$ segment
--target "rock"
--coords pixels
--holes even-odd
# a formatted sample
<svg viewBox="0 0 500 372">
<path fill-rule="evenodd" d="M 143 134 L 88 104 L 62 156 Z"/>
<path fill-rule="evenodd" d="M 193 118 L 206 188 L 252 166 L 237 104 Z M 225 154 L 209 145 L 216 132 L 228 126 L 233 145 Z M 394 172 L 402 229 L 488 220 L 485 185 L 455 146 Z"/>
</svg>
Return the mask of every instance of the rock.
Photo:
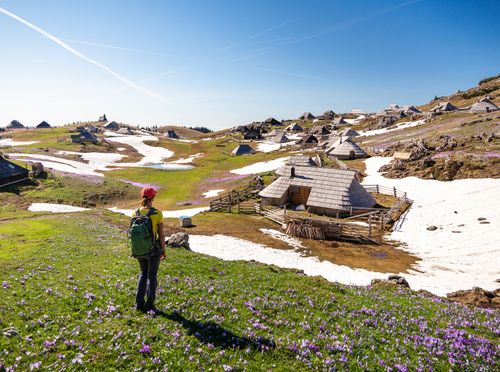
<svg viewBox="0 0 500 372">
<path fill-rule="evenodd" d="M 495 292 L 488 291 L 478 287 L 474 287 L 469 290 L 462 290 L 447 294 L 447 298 L 452 301 L 460 303 L 464 305 L 470 305 L 483 308 L 500 308 L 500 297 L 497 289 Z"/>
<path fill-rule="evenodd" d="M 178 248 L 179 247 L 185 248 L 189 250 L 190 250 L 189 241 L 189 235 L 186 233 L 182 232 L 178 232 L 178 233 L 173 234 L 167 239 L 166 244 L 169 246 Z"/>
<path fill-rule="evenodd" d="M 421 162 L 422 166 L 422 167 L 427 168 L 432 166 L 436 163 L 435 160 L 431 159 L 433 158 L 429 156 L 428 157 L 424 157 Z"/>
<path fill-rule="evenodd" d="M 437 227 L 433 225 L 432 225 L 428 227 L 427 228 L 428 231 L 433 231 L 437 230 Z"/>
<path fill-rule="evenodd" d="M 410 288 L 409 284 L 404 277 L 397 275 L 391 275 L 386 279 L 374 279 L 371 281 L 371 285 L 376 285 L 381 283 L 395 285 L 399 285 L 404 286 L 408 288 Z"/>
</svg>

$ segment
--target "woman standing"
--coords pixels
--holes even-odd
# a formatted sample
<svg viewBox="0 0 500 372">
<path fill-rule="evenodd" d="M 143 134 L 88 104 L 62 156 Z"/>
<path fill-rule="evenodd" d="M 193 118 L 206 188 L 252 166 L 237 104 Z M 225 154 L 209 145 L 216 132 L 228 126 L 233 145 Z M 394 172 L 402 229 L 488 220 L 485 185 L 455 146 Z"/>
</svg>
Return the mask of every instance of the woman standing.
<svg viewBox="0 0 500 372">
<path fill-rule="evenodd" d="M 162 212 L 153 208 L 153 201 L 157 193 L 155 189 L 149 186 L 142 188 L 141 195 L 142 199 L 141 203 L 141 207 L 135 211 L 143 216 L 147 215 L 151 218 L 153 234 L 155 238 L 155 245 L 151 254 L 146 256 L 137 257 L 141 271 L 139 275 L 136 296 L 136 309 L 147 312 L 152 311 L 157 312 L 154 304 L 157 285 L 157 277 L 160 261 L 165 259 L 166 255 L 165 246 L 165 237 L 163 229 L 163 217 Z"/>
</svg>

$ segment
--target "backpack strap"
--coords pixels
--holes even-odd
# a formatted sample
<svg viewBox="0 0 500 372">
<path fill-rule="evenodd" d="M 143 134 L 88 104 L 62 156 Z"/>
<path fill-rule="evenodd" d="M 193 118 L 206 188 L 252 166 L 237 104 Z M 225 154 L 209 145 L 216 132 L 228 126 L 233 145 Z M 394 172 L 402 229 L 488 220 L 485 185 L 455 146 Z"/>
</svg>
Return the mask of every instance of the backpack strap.
<svg viewBox="0 0 500 372">
<path fill-rule="evenodd" d="M 155 208 L 151 207 L 148 212 L 147 215 L 147 217 L 149 217 L 154 214 L 156 214 L 157 210 Z"/>
<path fill-rule="evenodd" d="M 138 207 L 135 212 L 135 214 L 138 218 L 140 215 L 140 210 Z"/>
</svg>

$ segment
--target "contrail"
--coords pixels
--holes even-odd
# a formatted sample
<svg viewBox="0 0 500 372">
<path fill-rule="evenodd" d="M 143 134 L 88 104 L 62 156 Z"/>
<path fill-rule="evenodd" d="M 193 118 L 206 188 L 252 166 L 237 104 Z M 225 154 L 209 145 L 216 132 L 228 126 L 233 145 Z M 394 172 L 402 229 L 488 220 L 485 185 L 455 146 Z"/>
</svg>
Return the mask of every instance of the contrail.
<svg viewBox="0 0 500 372">
<path fill-rule="evenodd" d="M 141 86 L 117 73 L 110 68 L 88 57 L 65 43 L 60 39 L 37 26 L 14 14 L 1 7 L 0 8 L 0 12 L 17 21 L 25 25 L 39 33 L 68 51 L 77 57 L 103 70 L 118 80 L 124 83 L 137 91 L 154 98 L 164 103 L 166 102 L 164 98 L 158 94 L 146 88 Z"/>
<path fill-rule="evenodd" d="M 65 41 L 71 43 L 86 45 L 105 48 L 125 51 L 145 54 L 161 56 L 164 56 L 164 54 L 153 52 L 151 51 L 132 48 L 116 46 L 112 45 L 85 41 L 70 39 L 66 39 L 60 38 L 60 40 Z"/>
<path fill-rule="evenodd" d="M 299 19 L 295 18 L 281 23 L 264 30 L 243 39 L 234 43 L 228 45 L 216 51 L 219 53 L 227 50 L 242 43 L 243 42 L 251 40 L 257 37 L 277 29 L 282 27 L 286 25 L 297 21 Z"/>
<path fill-rule="evenodd" d="M 406 7 L 413 4 L 418 3 L 425 0 L 412 0 L 401 4 L 386 8 L 366 16 L 356 17 L 339 23 L 332 26 L 321 32 L 309 35 L 272 46 L 254 51 L 250 54 L 234 59 L 226 61 L 226 63 L 231 63 L 248 59 L 264 54 L 268 51 L 276 49 L 281 47 L 295 44 L 304 41 L 319 37 L 350 27 L 354 25 L 377 17 L 383 14 L 391 12 L 398 9 Z"/>
<path fill-rule="evenodd" d="M 249 67 L 249 68 L 254 70 L 268 72 L 286 75 L 303 78 L 305 79 L 316 80 L 320 80 L 320 78 L 314 76 L 303 74 L 289 72 L 276 70 L 258 67 Z"/>
</svg>

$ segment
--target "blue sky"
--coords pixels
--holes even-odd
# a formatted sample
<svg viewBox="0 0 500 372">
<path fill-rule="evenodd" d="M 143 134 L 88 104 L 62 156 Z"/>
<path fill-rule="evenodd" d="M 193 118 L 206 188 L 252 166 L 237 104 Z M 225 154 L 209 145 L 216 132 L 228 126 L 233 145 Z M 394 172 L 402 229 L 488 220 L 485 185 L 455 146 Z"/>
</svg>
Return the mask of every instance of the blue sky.
<svg viewBox="0 0 500 372">
<path fill-rule="evenodd" d="M 269 0 L 265 1 L 194 0 L 172 1 L 126 1 L 0 0 L 0 125 L 5 125 L 14 118 L 30 126 L 45 120 L 57 125 L 69 122 L 94 119 L 105 112 L 109 119 L 142 125 L 158 124 L 203 125 L 216 129 L 268 118 L 295 118 L 305 111 L 321 113 L 328 109 L 344 113 L 354 107 L 375 111 L 391 103 L 422 104 L 433 98 L 475 85 L 480 78 L 500 73 L 500 22 L 500 2 L 495 0 L 441 1 L 434 0 L 411 1 L 384 0 L 320 1 Z M 23 19 L 39 31 L 20 21 L 15 16 Z M 58 43 L 42 32 L 57 38 Z"/>
</svg>

